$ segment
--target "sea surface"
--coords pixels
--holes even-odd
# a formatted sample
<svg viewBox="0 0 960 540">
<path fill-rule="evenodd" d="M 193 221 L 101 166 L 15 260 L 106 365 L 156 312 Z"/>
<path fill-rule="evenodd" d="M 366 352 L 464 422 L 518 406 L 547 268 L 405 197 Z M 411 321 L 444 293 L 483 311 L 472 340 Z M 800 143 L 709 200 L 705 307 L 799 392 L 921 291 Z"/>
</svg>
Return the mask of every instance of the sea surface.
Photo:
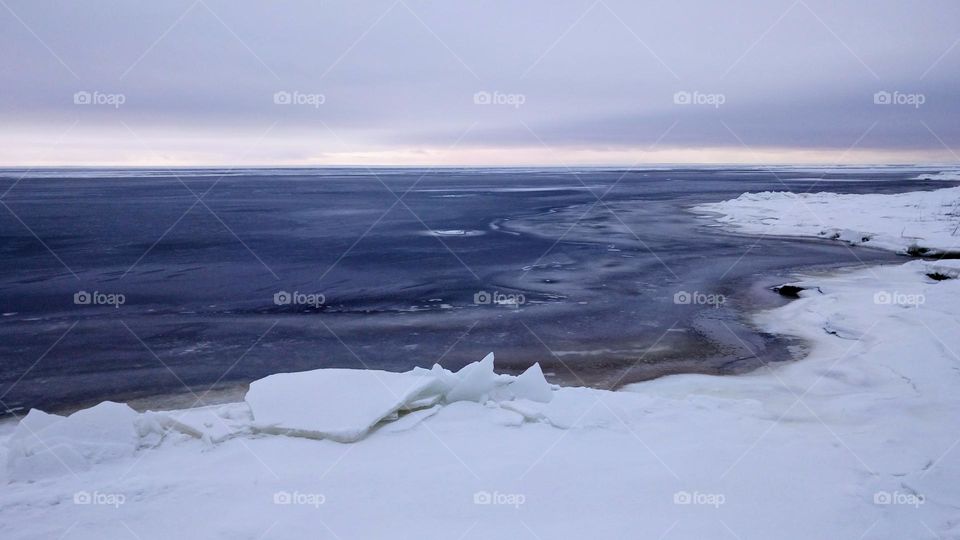
<svg viewBox="0 0 960 540">
<path fill-rule="evenodd" d="M 514 372 L 539 361 L 550 379 L 560 383 L 612 387 L 673 372 L 737 373 L 797 356 L 799 343 L 757 332 L 748 322 L 749 313 L 787 301 L 767 288 L 790 280 L 793 271 L 898 261 L 893 254 L 828 241 L 744 236 L 725 232 L 688 210 L 691 205 L 736 197 L 744 192 L 772 190 L 888 193 L 945 187 L 953 183 L 912 180 L 927 169 L 899 168 L 850 169 L 664 168 L 650 169 L 0 169 L 0 411 L 67 410 L 103 400 L 139 400 L 153 406 L 180 395 L 179 406 L 235 395 L 250 381 L 272 373 L 331 367 L 402 370 L 439 363 L 452 370 L 495 351 L 499 370 Z"/>
</svg>

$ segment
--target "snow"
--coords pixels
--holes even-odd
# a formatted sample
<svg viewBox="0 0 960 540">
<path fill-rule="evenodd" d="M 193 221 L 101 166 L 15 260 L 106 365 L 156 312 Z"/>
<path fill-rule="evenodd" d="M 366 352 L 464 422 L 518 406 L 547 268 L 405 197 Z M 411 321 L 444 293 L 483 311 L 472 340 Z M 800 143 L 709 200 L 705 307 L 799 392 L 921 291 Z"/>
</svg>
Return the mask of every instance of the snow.
<svg viewBox="0 0 960 540">
<path fill-rule="evenodd" d="M 960 181 L 960 170 L 946 170 L 948 171 L 943 171 L 933 174 L 926 174 L 920 175 L 915 179 L 920 180 L 931 180 L 954 181 Z"/>
<path fill-rule="evenodd" d="M 18 425 L 8 440 L 7 473 L 11 479 L 35 479 L 86 470 L 101 462 L 133 455 L 139 442 L 136 424 L 137 413 L 127 405 L 110 402 L 104 402 L 94 407 L 78 411 L 67 417 L 52 415 L 36 410 L 31 410 Z"/>
<path fill-rule="evenodd" d="M 111 402 L 63 418 L 33 410 L 13 429 L 0 429 L 6 463 L 0 494 L 0 538 L 42 538 L 458 538 L 861 538 L 865 539 L 960 538 L 960 331 L 960 279 L 933 280 L 930 275 L 960 276 L 960 260 L 913 262 L 797 277 L 801 298 L 754 317 L 764 331 L 797 336 L 806 343 L 804 358 L 737 376 L 676 375 L 636 384 L 617 392 L 548 385 L 537 364 L 518 377 L 496 374 L 492 355 L 455 373 L 438 366 L 403 373 L 327 370 L 275 375 L 254 383 L 244 403 L 185 411 L 138 413 Z M 876 241 L 896 228 L 910 227 L 922 245 L 941 246 L 943 220 L 905 221 L 905 208 L 933 210 L 951 191 L 901 196 L 811 197 L 836 230 L 862 231 Z M 737 198 L 726 207 L 758 232 L 774 235 L 755 221 L 763 215 L 795 220 L 780 195 Z M 775 220 L 763 218 L 767 228 L 786 229 Z"/>
<path fill-rule="evenodd" d="M 787 192 L 746 193 L 732 200 L 695 206 L 694 211 L 718 214 L 717 221 L 744 233 L 785 236 L 808 236 L 840 240 L 852 244 L 885 249 L 903 253 L 935 255 L 960 252 L 960 186 L 941 190 L 891 194 L 876 194 L 860 195 L 825 193 L 798 194 Z"/>
</svg>

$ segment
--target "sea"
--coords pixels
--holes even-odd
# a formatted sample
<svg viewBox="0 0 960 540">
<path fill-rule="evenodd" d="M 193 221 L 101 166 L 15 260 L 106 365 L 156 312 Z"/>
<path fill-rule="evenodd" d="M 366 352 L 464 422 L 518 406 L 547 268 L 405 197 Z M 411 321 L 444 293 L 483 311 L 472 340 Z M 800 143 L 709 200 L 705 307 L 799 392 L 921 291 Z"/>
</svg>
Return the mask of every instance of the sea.
<svg viewBox="0 0 960 540">
<path fill-rule="evenodd" d="M 712 218 L 689 211 L 691 206 L 760 191 L 892 193 L 945 187 L 953 183 L 915 179 L 938 170 L 915 167 L 663 167 L 643 168 L 394 168 L 1 169 L 0 185 L 0 413 L 21 414 L 31 408 L 65 412 L 104 400 L 131 401 L 145 408 L 180 407 L 241 398 L 248 382 L 274 373 L 326 368 L 405 370 L 437 364 L 455 370 L 493 351 L 499 371 L 516 374 L 537 361 L 553 383 L 608 388 L 675 373 L 736 374 L 803 355 L 803 343 L 759 331 L 751 322 L 753 313 L 790 301 L 770 288 L 794 280 L 796 273 L 901 261 L 895 254 L 825 240 L 742 235 L 717 227 Z"/>
</svg>

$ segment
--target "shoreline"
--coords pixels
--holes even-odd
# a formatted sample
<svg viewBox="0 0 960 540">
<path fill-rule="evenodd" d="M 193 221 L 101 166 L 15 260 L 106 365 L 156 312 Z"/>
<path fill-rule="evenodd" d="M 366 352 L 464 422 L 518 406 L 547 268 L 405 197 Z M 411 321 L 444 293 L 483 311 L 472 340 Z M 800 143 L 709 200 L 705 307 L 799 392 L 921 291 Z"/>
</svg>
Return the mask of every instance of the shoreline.
<svg viewBox="0 0 960 540">
<path fill-rule="evenodd" d="M 566 387 L 600 390 L 620 391 L 628 386 L 672 376 L 695 375 L 734 377 L 750 373 L 773 364 L 802 361 L 811 345 L 795 336 L 770 334 L 753 321 L 759 313 L 786 305 L 796 299 L 784 297 L 771 290 L 775 286 L 792 283 L 797 275 L 830 275 L 860 268 L 899 264 L 893 261 L 853 266 L 843 263 L 818 263 L 786 270 L 773 276 L 742 278 L 727 285 L 733 287 L 730 297 L 738 304 L 748 297 L 750 304 L 735 307 L 734 325 L 745 327 L 757 337 L 763 338 L 765 347 L 763 353 L 744 356 L 717 356 L 720 361 L 704 362 L 704 357 L 689 361 L 683 350 L 665 349 L 640 356 L 648 361 L 644 372 L 634 377 L 625 376 L 623 365 L 631 361 L 618 356 L 608 357 L 599 356 L 594 361 L 599 365 L 612 364 L 611 368 L 599 368 L 594 376 L 583 379 L 570 375 L 559 377 L 553 372 L 544 372 L 551 383 Z M 145 392 L 116 396 L 108 400 L 127 404 L 139 412 L 155 411 L 172 412 L 241 403 L 251 382 L 225 381 L 210 390 L 201 385 L 174 392 L 151 394 Z M 508 362 L 498 361 L 498 368 L 502 373 L 518 375 L 538 359 L 524 357 Z M 90 399 L 43 410 L 56 414 L 70 414 L 96 405 L 104 399 Z M 779 235 L 785 241 L 830 244 L 837 241 L 825 238 Z M 706 224 L 713 234 L 756 237 L 749 233 L 728 230 L 721 225 Z M 21 409 L 0 414 L 0 422 L 14 422 L 28 410 Z M 854 250 L 863 249 L 887 253 L 883 248 L 862 245 L 850 247 Z M 919 260 L 923 258 L 899 254 L 896 259 Z M 736 337 L 739 344 L 753 353 L 755 349 Z M 709 219 L 706 214 L 688 209 L 693 215 Z M 196 404 L 197 396 L 202 397 L 202 402 Z M 617 382 L 612 387 L 607 383 L 612 380 Z M 807 352 L 797 353 L 795 348 Z M 768 296 L 764 302 L 763 293 Z"/>
<path fill-rule="evenodd" d="M 960 478 L 960 453 L 954 453 L 959 429 L 960 335 L 956 331 L 960 290 L 960 262 L 912 260 L 899 264 L 795 275 L 799 298 L 755 315 L 753 321 L 767 332 L 798 337 L 810 344 L 805 358 L 731 377 L 689 374 L 658 378 L 611 391 L 548 385 L 537 365 L 518 377 L 494 374 L 492 355 L 455 373 L 438 368 L 401 373 L 326 369 L 259 380 L 243 403 L 144 415 L 120 404 L 103 404 L 65 418 L 35 413 L 1 436 L 6 488 L 0 495 L 0 514 L 12 536 L 50 537 L 81 523 L 73 532 L 84 537 L 115 536 L 118 519 L 138 535 L 170 530 L 169 515 L 191 524 L 188 536 L 267 535 L 278 538 L 307 537 L 328 529 L 333 537 L 379 537 L 385 522 L 399 535 L 445 537 L 468 526 L 482 536 L 504 538 L 535 530 L 535 536 L 564 538 L 674 535 L 685 538 L 717 537 L 732 532 L 739 537 L 883 539 L 957 536 L 955 479 Z M 77 502 L 78 493 L 106 494 L 124 502 L 101 508 Z"/>
<path fill-rule="evenodd" d="M 630 385 L 672 376 L 688 374 L 719 376 L 736 376 L 751 372 L 769 364 L 802 360 L 790 348 L 805 346 L 792 337 L 772 335 L 750 322 L 756 313 L 784 305 L 792 301 L 770 290 L 771 286 L 789 282 L 785 274 L 782 279 L 769 278 L 759 281 L 743 279 L 733 296 L 737 298 L 753 297 L 761 291 L 769 295 L 765 305 L 740 306 L 736 308 L 735 324 L 747 328 L 765 341 L 766 349 L 760 355 L 742 356 L 720 356 L 717 361 L 705 363 L 703 358 L 695 360 L 676 360 L 686 358 L 683 350 L 665 349 L 642 355 L 647 362 L 644 372 L 636 377 L 624 376 L 623 364 L 630 361 L 617 356 L 604 356 L 604 350 L 596 350 L 596 362 L 613 366 L 596 370 L 594 377 L 588 377 L 582 381 L 573 376 L 558 377 L 555 372 L 544 372 L 548 381 L 563 387 L 618 391 Z M 170 412 L 241 403 L 251 382 L 223 382 L 210 391 L 201 385 L 171 393 L 146 394 L 142 392 L 127 396 L 116 396 L 109 400 L 127 404 L 139 412 L 155 411 Z M 498 361 L 498 372 L 517 376 L 537 360 L 522 358 L 508 362 Z M 66 415 L 94 406 L 104 400 L 93 399 L 44 410 L 50 413 Z M 0 422 L 14 421 L 28 411 L 18 410 L 0 415 Z M 813 269 L 828 267 L 833 270 L 841 270 L 846 267 L 832 264 L 818 264 L 804 268 Z M 608 381 L 617 381 L 611 388 Z M 204 399 L 196 404 L 198 396 Z"/>
<path fill-rule="evenodd" d="M 70 301 L 77 285 L 68 277 L 12 286 L 13 310 L 22 314 L 3 320 L 3 350 L 10 360 L 2 386 L 11 388 L 4 402 L 11 407 L 63 408 L 104 400 L 181 392 L 178 378 L 195 390 L 216 381 L 242 354 L 246 345 L 279 322 L 227 377 L 245 383 L 278 371 L 299 371 L 328 367 L 362 367 L 399 371 L 428 364 L 454 343 L 458 344 L 443 363 L 456 369 L 496 349 L 517 373 L 535 361 L 553 358 L 517 319 L 521 319 L 591 387 L 605 388 L 645 353 L 675 319 L 688 333 L 673 332 L 643 359 L 657 361 L 628 373 L 630 382 L 674 372 L 727 372 L 750 353 L 729 346 L 732 339 L 716 322 L 711 323 L 726 335 L 722 350 L 696 332 L 698 307 L 675 305 L 671 298 L 682 284 L 692 290 L 740 296 L 739 286 L 721 290 L 734 279 L 759 271 L 766 273 L 794 271 L 803 263 L 851 260 L 842 245 L 765 239 L 723 282 L 719 279 L 755 242 L 709 232 L 685 208 L 688 203 L 734 197 L 743 191 L 735 175 L 692 172 L 634 178 L 613 195 L 611 205 L 664 261 L 661 265 L 610 212 L 601 212 L 572 234 L 589 243 L 571 242 L 554 249 L 550 247 L 589 207 L 590 195 L 561 191 L 544 195 L 497 195 L 497 189 L 514 184 L 558 188 L 573 182 L 537 175 L 520 178 L 437 178 L 427 188 L 453 191 L 465 185 L 487 194 L 452 202 L 450 211 L 439 212 L 436 229 L 476 229 L 488 221 L 487 203 L 499 205 L 493 216 L 511 216 L 533 230 L 521 240 L 505 233 L 452 241 L 453 250 L 482 261 L 475 271 L 483 276 L 483 289 L 524 292 L 528 305 L 522 314 L 474 305 L 478 286 L 435 240 L 420 237 L 420 223 L 407 223 L 374 239 L 377 243 L 400 234 L 415 253 L 422 250 L 438 260 L 437 268 L 422 272 L 414 268 L 393 269 L 372 261 L 366 251 L 350 263 L 357 277 L 320 286 L 331 300 L 323 312 L 305 313 L 272 305 L 271 290 L 278 286 L 252 261 L 222 266 L 192 264 L 193 254 L 212 261 L 227 253 L 220 248 L 173 244 L 120 286 L 109 278 L 143 252 L 118 248 L 107 261 L 89 261 L 89 249 L 70 255 L 83 267 L 84 288 L 118 288 L 129 300 L 122 309 L 77 307 Z M 287 235 L 289 242 L 268 242 L 264 236 L 251 235 L 251 246 L 303 247 L 319 215 L 299 196 L 283 209 L 298 219 L 299 230 L 272 229 L 268 236 Z M 280 255 L 275 270 L 301 288 L 312 264 L 299 265 Z M 116 186 L 125 193 L 135 184 L 176 196 L 182 186 L 136 180 Z M 912 189 L 910 181 L 894 174 L 889 181 L 857 178 L 879 189 Z M 330 189 L 367 202 L 351 180 L 336 181 Z M 258 184 L 245 183 L 234 207 L 260 208 L 249 196 Z M 31 364 L 77 320 L 80 325 L 32 370 Z M 557 362 L 550 368 L 563 384 L 579 384 L 577 378 Z M 573 208 L 562 216 L 539 221 L 532 217 L 549 208 Z M 397 276 L 397 285 L 375 286 L 374 278 L 388 270 Z M 173 377 L 136 338 L 141 339 L 177 375 Z M 239 283 L 219 285 L 214 278 L 220 274 L 233 277 Z M 597 185 L 612 185 L 620 175 L 596 178 Z M 323 325 L 352 347 L 360 347 L 351 355 Z M 325 245 L 347 236 L 343 230 L 319 242 Z M 773 181 L 755 178 L 749 182 L 768 190 Z M 37 246 L 29 255 L 40 260 L 49 255 Z M 552 249 L 554 254 L 531 266 L 532 259 Z M 89 181 L 90 194 L 99 195 L 97 182 Z M 422 202 L 443 200 L 422 193 Z M 59 190 L 62 183 L 53 181 L 46 189 Z M 250 219 L 269 219 L 262 211 Z M 303 183 L 290 181 L 290 190 Z"/>
<path fill-rule="evenodd" d="M 733 287 L 730 294 L 736 304 L 745 297 L 751 300 L 750 305 L 737 305 L 732 323 L 753 331 L 752 337 L 764 338 L 762 353 L 739 356 L 700 357 L 690 361 L 684 350 L 667 348 L 650 353 L 645 350 L 639 359 L 646 359 L 644 371 L 633 376 L 626 374 L 637 363 L 621 356 L 603 356 L 603 348 L 590 353 L 578 351 L 580 357 L 587 355 L 587 362 L 599 366 L 594 372 L 586 376 L 573 374 L 559 375 L 553 370 L 545 373 L 551 382 L 569 387 L 581 387 L 602 390 L 620 390 L 630 385 L 666 377 L 686 374 L 726 376 L 735 376 L 749 373 L 773 363 L 802 361 L 804 357 L 793 351 L 797 348 L 808 350 L 810 345 L 792 336 L 769 334 L 753 322 L 757 314 L 786 304 L 793 299 L 780 300 L 774 291 L 768 301 L 757 305 L 757 282 L 767 283 L 771 287 L 787 283 L 796 275 L 819 275 L 822 271 L 829 275 L 853 269 L 898 264 L 897 260 L 928 260 L 928 256 L 897 253 L 890 262 L 874 262 L 851 266 L 846 263 L 817 263 L 783 270 L 774 277 L 742 278 L 726 285 Z M 115 396 L 111 399 L 131 404 L 138 411 L 158 410 L 171 411 L 183 408 L 199 408 L 241 402 L 250 382 L 226 381 L 213 389 L 205 390 L 202 384 L 180 391 L 151 394 L 144 391 Z M 706 203 L 685 207 L 683 211 L 702 221 L 700 226 L 715 235 L 728 235 L 743 238 L 775 238 L 790 242 L 817 244 L 834 244 L 843 240 L 808 234 L 785 234 L 751 232 L 751 227 L 759 226 L 749 221 L 744 225 L 725 223 L 729 215 L 718 209 L 728 208 L 739 199 L 712 203 Z M 499 362 L 499 367 L 507 373 L 517 375 L 538 358 L 520 355 L 509 362 Z M 69 414 L 97 404 L 103 400 L 95 398 L 46 409 L 57 414 Z M 876 253 L 891 254 L 891 248 L 855 242 L 849 249 L 858 251 L 864 249 Z M 0 421 L 14 420 L 27 411 L 23 408 L 0 414 Z M 740 336 L 735 336 L 743 348 L 754 351 Z M 195 396 L 205 396 L 203 402 L 194 405 Z M 718 341 L 707 340 L 713 346 L 721 345 Z"/>
</svg>

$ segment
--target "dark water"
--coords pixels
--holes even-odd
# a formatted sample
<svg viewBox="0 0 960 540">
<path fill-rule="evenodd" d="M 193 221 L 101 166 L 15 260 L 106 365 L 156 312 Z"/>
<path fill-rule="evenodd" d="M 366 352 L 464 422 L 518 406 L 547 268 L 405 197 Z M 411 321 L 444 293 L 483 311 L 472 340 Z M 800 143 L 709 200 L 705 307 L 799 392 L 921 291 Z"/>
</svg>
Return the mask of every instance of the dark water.
<svg viewBox="0 0 960 540">
<path fill-rule="evenodd" d="M 946 183 L 908 180 L 919 172 L 900 169 L 834 172 L 817 181 L 824 171 L 727 169 L 621 170 L 414 170 L 277 170 L 111 170 L 54 170 L 1 172 L 0 239 L 0 400 L 3 409 L 68 407 L 104 399 L 118 400 L 234 386 L 271 373 L 334 366 L 400 370 L 440 363 L 453 369 L 495 350 L 500 370 L 518 369 L 538 360 L 556 381 L 609 386 L 675 372 L 733 373 L 788 357 L 785 341 L 758 333 L 743 323 L 745 312 L 782 301 L 763 287 L 788 279 L 790 271 L 811 266 L 846 266 L 895 260 L 894 255 L 824 241 L 749 237 L 723 233 L 684 209 L 690 205 L 762 190 L 893 192 L 945 187 Z M 723 306 L 674 303 L 676 292 L 724 296 Z M 483 291 L 522 298 L 518 305 L 483 304 Z M 274 295 L 284 290 L 314 304 L 276 304 Z M 74 303 L 79 291 L 98 294 L 90 305 Z"/>
</svg>

